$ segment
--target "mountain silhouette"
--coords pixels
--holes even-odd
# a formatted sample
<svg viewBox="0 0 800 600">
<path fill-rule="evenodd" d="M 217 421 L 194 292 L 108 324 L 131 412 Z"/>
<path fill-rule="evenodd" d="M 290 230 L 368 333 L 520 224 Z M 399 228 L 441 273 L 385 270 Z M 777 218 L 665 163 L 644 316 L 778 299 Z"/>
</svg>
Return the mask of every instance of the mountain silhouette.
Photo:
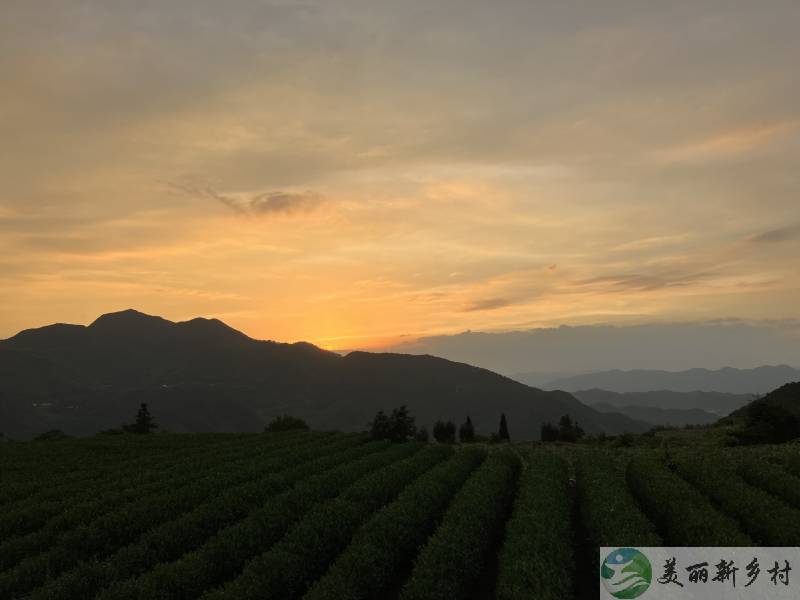
<svg viewBox="0 0 800 600">
<path fill-rule="evenodd" d="M 572 392 L 591 389 L 599 389 L 616 392 L 641 392 L 666 390 L 678 392 L 688 392 L 701 391 L 743 394 L 766 393 L 790 382 L 800 380 L 800 370 L 786 365 L 764 366 L 751 369 L 739 369 L 728 367 L 716 370 L 698 368 L 681 371 L 643 370 L 614 370 L 578 375 L 557 379 L 542 386 L 546 389 L 560 389 Z M 526 383 L 525 375 L 518 375 L 517 379 Z"/>
<path fill-rule="evenodd" d="M 200 318 L 178 323 L 132 310 L 103 315 L 89 326 L 58 324 L 24 331 L 0 343 L 0 431 L 11 437 L 26 438 L 52 428 L 75 434 L 92 434 L 130 420 L 141 402 L 147 402 L 161 428 L 173 431 L 258 431 L 273 416 L 288 413 L 306 419 L 311 426 L 319 429 L 363 430 L 376 412 L 406 403 L 419 424 L 430 428 L 436 419 L 460 421 L 470 415 L 479 433 L 495 432 L 501 412 L 506 414 L 513 439 L 536 439 L 542 422 L 553 421 L 568 413 L 588 432 L 641 432 L 649 425 L 615 413 L 599 413 L 565 392 L 547 392 L 527 386 L 487 370 L 427 355 L 352 352 L 345 357 L 304 342 L 292 344 L 255 340 L 218 320 Z"/>
</svg>

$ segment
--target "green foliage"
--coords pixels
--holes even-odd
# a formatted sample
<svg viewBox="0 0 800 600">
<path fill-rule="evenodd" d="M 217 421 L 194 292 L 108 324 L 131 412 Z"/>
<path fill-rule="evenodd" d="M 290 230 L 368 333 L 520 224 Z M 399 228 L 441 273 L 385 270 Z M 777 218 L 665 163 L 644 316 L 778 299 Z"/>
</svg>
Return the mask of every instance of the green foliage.
<svg viewBox="0 0 800 600">
<path fill-rule="evenodd" d="M 375 441 L 362 448 L 358 455 L 299 483 L 290 489 L 274 497 L 239 521 L 209 537 L 202 545 L 173 562 L 163 563 L 139 577 L 109 590 L 107 595 L 101 596 L 102 600 L 122 600 L 129 599 L 152 600 L 177 599 L 200 596 L 203 592 L 231 579 L 244 568 L 248 562 L 278 541 L 314 506 L 336 496 L 358 479 L 370 473 L 381 469 L 418 451 L 421 446 L 415 443 L 392 445 L 385 441 Z"/>
<path fill-rule="evenodd" d="M 540 600 L 559 600 L 570 596 L 569 591 L 573 585 L 574 568 L 571 542 L 572 534 L 570 526 L 570 499 L 567 468 L 565 462 L 556 455 L 541 451 L 535 451 L 528 454 L 512 516 L 506 527 L 506 536 L 499 560 L 499 573 L 495 598 L 499 600 L 527 600 L 533 598 Z"/>
<path fill-rule="evenodd" d="M 47 577 L 54 577 L 78 564 L 82 560 L 105 557 L 120 547 L 131 542 L 148 529 L 173 518 L 192 507 L 202 498 L 219 493 L 232 485 L 249 480 L 258 473 L 275 467 L 253 459 L 264 452 L 263 448 L 254 448 L 235 459 L 219 462 L 210 470 L 189 477 L 175 490 L 163 482 L 158 486 L 158 490 L 122 505 L 124 510 L 109 511 L 94 518 L 90 515 L 87 522 L 72 522 L 73 526 L 56 540 L 44 539 L 39 531 L 31 534 L 39 543 L 46 543 L 46 551 L 29 556 L 0 575 L 0 597 L 13 593 L 21 595 L 42 584 Z M 283 460 L 295 452 L 291 447 L 279 448 L 284 442 L 282 438 L 272 443 L 277 453 L 277 460 Z M 22 543 L 26 546 L 27 539 L 22 537 Z"/>
<path fill-rule="evenodd" d="M 451 459 L 435 468 L 405 489 L 397 500 L 380 511 L 359 529 L 345 551 L 341 554 L 322 579 L 304 596 L 304 600 L 369 600 L 385 596 L 388 589 L 396 584 L 411 564 L 418 548 L 424 544 L 453 496 L 469 475 L 485 458 L 486 452 L 479 448 L 470 448 L 458 452 Z"/>
<path fill-rule="evenodd" d="M 150 433 L 157 428 L 155 421 L 149 411 L 147 403 L 142 403 L 137 413 L 136 421 L 132 424 L 128 425 L 123 425 L 123 430 L 128 433 L 145 434 Z"/>
<path fill-rule="evenodd" d="M 647 514 L 657 525 L 667 545 L 682 546 L 750 546 L 753 542 L 740 529 L 736 521 L 717 510 L 698 490 L 675 473 L 661 459 L 649 454 L 643 454 L 633 458 L 628 465 L 627 476 L 629 487 Z"/>
<path fill-rule="evenodd" d="M 502 413 L 501 416 L 499 427 L 497 434 L 498 439 L 501 441 L 510 441 L 510 437 L 507 422 L 506 417 L 504 413 Z"/>
<path fill-rule="evenodd" d="M 462 443 L 471 443 L 475 441 L 475 429 L 469 415 L 466 420 L 459 428 L 459 441 Z"/>
<path fill-rule="evenodd" d="M 409 483 L 452 454 L 451 447 L 429 446 L 411 457 L 388 466 L 357 481 L 339 496 L 310 510 L 294 528 L 267 552 L 250 561 L 240 576 L 217 591 L 205 594 L 203 599 L 224 598 L 236 598 L 240 600 L 258 600 L 262 598 L 279 598 L 287 600 L 299 597 L 307 591 L 308 585 L 322 575 L 338 553 L 344 549 L 361 523 L 376 510 L 397 496 Z"/>
<path fill-rule="evenodd" d="M 446 422 L 440 421 L 436 421 L 433 428 L 433 435 L 437 442 L 451 444 L 455 443 L 456 431 L 456 427 L 454 423 L 450 421 Z"/>
<path fill-rule="evenodd" d="M 542 423 L 540 437 L 542 442 L 560 441 L 565 442 L 574 443 L 583 438 L 585 433 L 578 423 L 572 421 L 571 417 L 567 414 L 562 416 L 557 427 L 550 423 Z"/>
<path fill-rule="evenodd" d="M 707 445 L 676 449 L 685 438 L 653 436 L 650 443 L 663 442 L 661 450 L 643 447 L 639 437 L 635 449 L 560 445 L 532 449 L 508 445 L 488 450 L 484 447 L 370 441 L 367 435 L 291 431 L 262 434 L 108 435 L 50 443 L 13 443 L 0 447 L 0 598 L 132 600 L 233 597 L 265 597 L 325 599 L 422 598 L 474 596 L 478 582 L 493 572 L 485 568 L 502 541 L 494 596 L 501 599 L 570 597 L 581 590 L 570 589 L 590 569 L 579 554 L 578 572 L 572 572 L 574 540 L 585 538 L 590 546 L 798 544 L 800 535 L 800 443 L 727 449 Z M 578 519 L 574 516 L 567 469 L 564 458 L 575 462 Z M 519 452 L 523 452 L 525 468 L 516 487 Z"/>
<path fill-rule="evenodd" d="M 761 399 L 753 402 L 746 407 L 745 420 L 742 429 L 733 433 L 740 444 L 751 444 L 782 443 L 800 437 L 800 421 L 794 412 L 782 405 Z"/>
<path fill-rule="evenodd" d="M 429 441 L 429 435 L 428 431 L 426 427 L 422 426 L 417 431 L 414 437 L 416 441 L 425 443 Z"/>
<path fill-rule="evenodd" d="M 37 494 L 32 494 L 29 499 L 5 504 L 7 519 L 14 517 L 17 521 L 14 531 L 16 537 L 6 537 L 0 545 L 0 571 L 16 565 L 22 558 L 46 550 L 66 532 L 91 523 L 119 509 L 127 510 L 150 497 L 156 497 L 169 488 L 178 488 L 206 475 L 223 464 L 235 467 L 240 459 L 250 461 L 258 455 L 250 454 L 258 452 L 263 456 L 272 449 L 289 448 L 308 440 L 309 435 L 301 439 L 293 435 L 279 437 L 254 446 L 250 441 L 236 443 L 231 445 L 215 444 L 207 448 L 189 450 L 188 456 L 179 451 L 162 459 L 146 458 L 119 464 L 116 472 L 90 480 L 80 479 L 70 480 Z"/>
<path fill-rule="evenodd" d="M 661 546 L 662 542 L 653 525 L 639 508 L 634 498 L 627 489 L 623 467 L 617 464 L 609 453 L 601 452 L 582 453 L 576 462 L 576 483 L 581 519 L 585 526 L 587 534 L 594 547 L 607 546 L 623 547 L 632 546 Z"/>
<path fill-rule="evenodd" d="M 721 455 L 709 456 L 699 456 L 695 454 L 680 456 L 675 462 L 679 473 L 709 497 L 726 513 L 738 520 L 742 526 L 759 545 L 772 546 L 800 546 L 800 510 L 794 509 L 764 491 L 749 485 L 732 469 L 726 456 Z"/>
<path fill-rule="evenodd" d="M 416 434 L 415 419 L 410 414 L 405 404 L 392 410 L 391 415 L 387 416 L 382 410 L 378 412 L 370 425 L 371 437 L 376 440 L 381 440 L 385 439 L 395 442 L 403 442 L 409 439 L 414 439 Z"/>
<path fill-rule="evenodd" d="M 779 466 L 764 459 L 753 456 L 749 453 L 741 453 L 733 458 L 737 474 L 743 478 L 746 482 L 769 493 L 795 508 L 800 509 L 800 478 L 792 474 Z"/>
<path fill-rule="evenodd" d="M 400 594 L 400 600 L 443 598 L 454 600 L 467 597 L 486 566 L 489 554 L 494 548 L 502 534 L 503 526 L 513 501 L 520 464 L 519 456 L 509 448 L 493 453 L 464 485 L 445 514 L 442 523 L 419 553 L 410 577 Z"/>
<path fill-rule="evenodd" d="M 264 429 L 265 433 L 298 430 L 308 430 L 309 428 L 308 424 L 302 419 L 285 414 L 276 417 L 271 420 Z"/>
<path fill-rule="evenodd" d="M 69 436 L 60 430 L 56 429 L 52 429 L 54 430 L 49 430 L 35 437 L 33 441 L 54 441 L 67 439 L 71 436 Z"/>
<path fill-rule="evenodd" d="M 323 468 L 352 458 L 365 439 L 351 435 L 321 437 L 278 457 L 273 454 L 273 458 L 263 463 L 264 470 L 261 476 L 233 487 L 221 494 L 207 500 L 177 518 L 151 529 L 134 542 L 120 549 L 100 563 L 92 561 L 82 563 L 60 577 L 53 579 L 33 594 L 32 598 L 46 598 L 52 600 L 59 598 L 93 597 L 102 587 L 111 586 L 105 595 L 115 597 L 119 583 L 144 572 L 162 562 L 173 560 L 201 544 L 216 531 L 243 518 L 276 494 Z"/>
</svg>

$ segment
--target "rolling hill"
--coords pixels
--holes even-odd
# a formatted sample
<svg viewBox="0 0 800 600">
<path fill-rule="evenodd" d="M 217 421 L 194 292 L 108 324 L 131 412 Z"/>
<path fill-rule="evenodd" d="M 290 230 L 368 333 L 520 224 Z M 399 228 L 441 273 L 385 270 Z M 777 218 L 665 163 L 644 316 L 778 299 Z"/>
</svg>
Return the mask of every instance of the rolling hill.
<svg viewBox="0 0 800 600">
<path fill-rule="evenodd" d="M 578 375 L 556 379 L 541 387 L 547 389 L 559 389 L 571 392 L 593 388 L 617 392 L 643 392 L 659 390 L 668 390 L 678 392 L 711 391 L 735 394 L 751 394 L 766 393 L 790 382 L 800 380 L 800 370 L 786 365 L 764 366 L 751 369 L 737 369 L 728 367 L 716 370 L 695 368 L 683 371 L 639 370 L 622 371 L 614 370 Z M 514 378 L 526 383 L 526 375 L 519 375 Z"/>
<path fill-rule="evenodd" d="M 431 426 L 436 419 L 462 421 L 470 414 L 479 434 L 495 431 L 501 411 L 506 413 L 513 439 L 536 439 L 542 421 L 554 421 L 568 412 L 588 432 L 645 431 L 649 425 L 615 413 L 596 412 L 566 392 L 544 392 L 486 370 L 427 355 L 380 354 L 356 352 L 341 356 L 306 343 L 287 344 L 253 339 L 215 319 L 196 319 L 177 323 L 131 310 L 101 316 L 89 326 L 59 324 L 24 331 L 0 343 L 0 429 L 9 437 L 27 438 L 53 427 L 74 434 L 91 434 L 132 419 L 140 402 L 148 402 L 157 422 L 170 431 L 257 431 L 272 417 L 286 412 L 306 419 L 313 428 L 362 431 L 377 411 L 407 404 L 420 425 Z"/>
</svg>

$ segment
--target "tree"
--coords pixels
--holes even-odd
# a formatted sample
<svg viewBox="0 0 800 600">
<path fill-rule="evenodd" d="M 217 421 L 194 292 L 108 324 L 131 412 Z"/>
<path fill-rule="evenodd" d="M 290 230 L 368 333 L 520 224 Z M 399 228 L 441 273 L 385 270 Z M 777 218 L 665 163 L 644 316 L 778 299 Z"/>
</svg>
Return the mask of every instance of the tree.
<svg viewBox="0 0 800 600">
<path fill-rule="evenodd" d="M 309 425 L 302 419 L 285 414 L 276 417 L 270 421 L 268 425 L 264 428 L 264 432 L 276 432 L 296 430 L 309 430 Z"/>
<path fill-rule="evenodd" d="M 404 441 L 415 436 L 416 431 L 415 418 L 411 416 L 406 405 L 401 405 L 400 407 L 393 409 L 391 416 L 389 416 L 391 436 L 392 441 L 399 442 Z"/>
<path fill-rule="evenodd" d="M 391 416 L 387 416 L 382 410 L 378 412 L 370 425 L 370 431 L 372 438 L 377 440 L 386 439 L 397 442 L 402 442 L 415 437 L 416 431 L 415 421 L 414 417 L 410 415 L 406 404 L 392 410 Z"/>
<path fill-rule="evenodd" d="M 52 429 L 54 430 L 49 430 L 41 434 L 34 438 L 34 441 L 47 441 L 67 439 L 69 436 L 62 431 L 57 429 Z"/>
<path fill-rule="evenodd" d="M 429 442 L 429 435 L 428 431 L 426 427 L 422 426 L 416 431 L 415 437 L 416 441 L 421 442 Z"/>
<path fill-rule="evenodd" d="M 390 426 L 388 416 L 381 409 L 373 419 L 370 425 L 370 432 L 372 439 L 376 440 L 389 439 L 390 435 Z"/>
<path fill-rule="evenodd" d="M 123 425 L 123 428 L 126 432 L 140 434 L 145 434 L 150 433 L 157 428 L 155 421 L 151 415 L 148 408 L 147 403 L 142 403 L 138 411 L 135 424 Z"/>
<path fill-rule="evenodd" d="M 433 428 L 433 435 L 436 440 L 441 443 L 455 443 L 456 425 L 451 421 L 444 422 L 442 421 L 436 421 Z"/>
<path fill-rule="evenodd" d="M 800 421 L 794 413 L 782 406 L 763 400 L 757 400 L 748 405 L 745 416 L 745 422 L 743 428 L 734 434 L 740 444 L 777 443 L 783 443 L 800 436 Z"/>
<path fill-rule="evenodd" d="M 585 436 L 585 431 L 579 426 L 578 422 L 573 422 L 570 416 L 567 413 L 560 418 L 557 426 L 547 422 L 542 424 L 541 429 L 541 440 L 546 442 L 553 441 L 560 441 L 574 443 Z"/>
<path fill-rule="evenodd" d="M 541 427 L 540 434 L 541 441 L 546 442 L 559 441 L 559 429 L 551 423 L 544 422 Z"/>
<path fill-rule="evenodd" d="M 461 425 L 459 429 L 459 439 L 461 443 L 472 443 L 475 438 L 475 430 L 471 420 L 470 416 L 467 416 L 466 422 Z"/>
<path fill-rule="evenodd" d="M 502 441 L 510 441 L 510 438 L 507 424 L 506 417 L 504 413 L 502 413 L 501 416 L 498 433 L 498 439 Z"/>
</svg>

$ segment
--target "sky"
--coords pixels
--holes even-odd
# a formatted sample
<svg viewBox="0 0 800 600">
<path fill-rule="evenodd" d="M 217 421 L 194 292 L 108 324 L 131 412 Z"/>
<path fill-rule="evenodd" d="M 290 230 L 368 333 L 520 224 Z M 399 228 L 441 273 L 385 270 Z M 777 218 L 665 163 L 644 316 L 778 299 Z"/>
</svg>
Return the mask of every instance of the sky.
<svg viewBox="0 0 800 600">
<path fill-rule="evenodd" d="M 361 1 L 50 1 L 4 0 L 0 32 L 0 337 L 52 322 L 88 323 L 103 313 L 130 307 L 175 320 L 215 316 L 254 337 L 287 341 L 308 340 L 330 349 L 381 348 L 465 331 L 510 332 L 549 327 L 717 322 L 721 319 L 761 323 L 800 319 L 800 78 L 798 74 L 800 4 L 794 0 L 621 1 Z"/>
</svg>

